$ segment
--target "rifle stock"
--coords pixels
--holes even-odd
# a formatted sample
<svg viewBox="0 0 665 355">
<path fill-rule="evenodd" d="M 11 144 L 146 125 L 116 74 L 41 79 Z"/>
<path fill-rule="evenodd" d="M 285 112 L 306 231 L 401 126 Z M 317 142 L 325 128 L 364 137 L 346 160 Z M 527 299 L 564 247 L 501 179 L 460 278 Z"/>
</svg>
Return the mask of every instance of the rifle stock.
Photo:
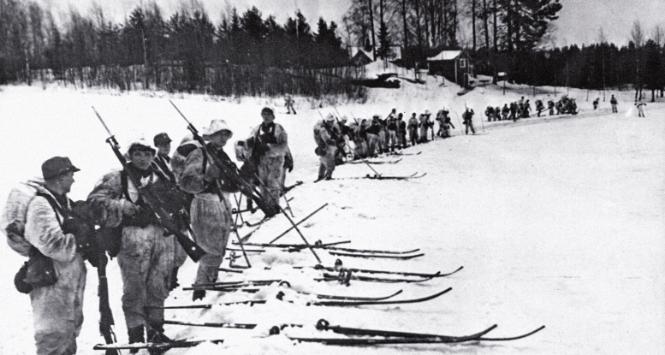
<svg viewBox="0 0 665 355">
<path fill-rule="evenodd" d="M 137 189 L 142 197 L 146 206 L 157 218 L 157 223 L 165 229 L 171 234 L 173 234 L 178 242 L 183 248 L 186 253 L 193 261 L 197 262 L 200 258 L 206 254 L 204 250 L 184 233 L 180 230 L 172 220 L 172 216 L 160 205 L 159 200 L 151 190 L 146 186 L 141 185 L 139 177 L 128 168 L 128 164 L 124 156 L 120 151 L 119 144 L 106 125 L 98 112 L 92 107 L 93 110 L 109 135 L 106 141 L 108 143 L 124 169 L 127 173 L 128 178 Z"/>
</svg>

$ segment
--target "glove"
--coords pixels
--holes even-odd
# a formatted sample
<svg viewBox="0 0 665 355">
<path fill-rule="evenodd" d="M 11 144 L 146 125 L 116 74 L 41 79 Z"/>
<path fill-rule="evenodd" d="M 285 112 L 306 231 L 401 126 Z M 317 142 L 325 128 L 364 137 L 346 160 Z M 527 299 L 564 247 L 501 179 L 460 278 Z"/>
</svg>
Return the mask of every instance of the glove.
<svg viewBox="0 0 665 355">
<path fill-rule="evenodd" d="M 122 201 L 121 199 L 121 210 L 123 214 L 127 216 L 132 216 L 139 212 L 140 207 L 131 202 L 127 200 L 123 199 Z"/>
<path fill-rule="evenodd" d="M 94 249 L 93 240 L 94 232 L 88 224 L 76 218 L 68 218 L 63 223 L 62 229 L 65 234 L 73 234 L 76 240 L 77 250 L 84 258 L 89 259 L 89 256 L 94 254 Z"/>
</svg>

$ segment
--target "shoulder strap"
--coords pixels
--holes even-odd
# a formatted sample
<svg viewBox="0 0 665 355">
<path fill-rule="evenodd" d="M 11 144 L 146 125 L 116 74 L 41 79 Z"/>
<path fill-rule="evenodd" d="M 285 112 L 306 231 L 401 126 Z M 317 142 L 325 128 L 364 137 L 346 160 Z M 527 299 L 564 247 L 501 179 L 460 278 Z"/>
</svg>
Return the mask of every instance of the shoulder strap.
<svg viewBox="0 0 665 355">
<path fill-rule="evenodd" d="M 131 201 L 131 199 L 128 192 L 128 177 L 127 173 L 124 169 L 120 172 L 121 176 L 121 185 L 122 193 L 128 201 Z"/>
<path fill-rule="evenodd" d="M 61 228 L 63 228 L 63 222 L 60 216 L 61 215 L 66 217 L 68 214 L 65 208 L 60 205 L 55 199 L 54 197 L 49 194 L 39 191 L 35 195 L 38 196 L 45 198 L 55 212 L 56 218 Z"/>
</svg>

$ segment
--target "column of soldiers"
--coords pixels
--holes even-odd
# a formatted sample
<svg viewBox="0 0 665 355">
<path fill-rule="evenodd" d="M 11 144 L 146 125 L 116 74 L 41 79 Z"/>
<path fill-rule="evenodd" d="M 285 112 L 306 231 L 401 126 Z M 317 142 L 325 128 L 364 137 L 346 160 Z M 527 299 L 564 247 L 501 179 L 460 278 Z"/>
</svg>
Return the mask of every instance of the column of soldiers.
<svg viewBox="0 0 665 355">
<path fill-rule="evenodd" d="M 231 161 L 223 149 L 234 133 L 224 120 L 213 120 L 202 133 L 207 150 L 190 136 L 186 136 L 171 155 L 171 138 L 165 133 L 156 134 L 153 141 L 154 146 L 142 139 L 131 141 L 126 152 L 126 168 L 113 170 L 102 177 L 85 200 L 74 203 L 68 197 L 77 169 L 67 157 L 53 157 L 42 164 L 42 181 L 34 182 L 32 193 L 10 194 L 3 224 L 10 247 L 31 260 L 27 271 L 22 267 L 15 280 L 16 289 L 31 296 L 37 354 L 74 354 L 83 319 L 82 307 L 86 276 L 85 259 L 91 243 L 84 226 L 93 221 L 108 240 L 115 239 L 106 250 L 118 260 L 123 283 L 122 306 L 130 343 L 171 341 L 164 334 L 164 301 L 178 284 L 177 272 L 186 259 L 185 251 L 167 231 L 143 197 L 147 188 L 156 193 L 167 206 L 173 218 L 184 232 L 191 231 L 193 239 L 206 253 L 198 262 L 198 268 L 194 282 L 198 284 L 215 282 L 225 253 L 229 235 L 234 227 L 229 196 L 239 190 L 212 161 L 211 152 L 225 161 Z M 245 176 L 251 176 L 265 197 L 278 201 L 282 192 L 286 170 L 294 168 L 286 131 L 275 120 L 273 109 L 265 108 L 261 112 L 263 122 L 253 130 L 251 136 L 236 145 L 236 156 L 242 163 Z M 89 212 L 89 220 L 74 218 L 73 206 L 82 206 L 79 210 Z M 205 290 L 192 293 L 193 300 L 204 299 Z M 139 177 L 141 186 L 135 186 L 129 175 Z M 152 349 L 150 354 L 161 354 L 164 350 Z"/>
<path fill-rule="evenodd" d="M 456 128 L 452 122 L 449 110 L 444 108 L 438 111 L 434 120 L 430 111 L 426 110 L 419 115 L 414 111 L 408 120 L 394 108 L 383 120 L 380 115 L 373 115 L 371 119 L 360 119 L 354 118 L 350 124 L 346 117 L 337 118 L 332 112 L 324 117 L 314 125 L 313 132 L 316 145 L 315 152 L 320 161 L 319 173 L 316 181 L 331 179 L 335 166 L 341 164 L 346 160 L 362 159 L 376 156 L 383 153 L 392 154 L 397 154 L 397 150 L 402 149 L 431 141 L 436 137 L 446 138 L 451 137 L 451 130 Z M 463 115 L 466 130 L 476 134 L 472 122 L 473 110 L 468 108 Z M 436 121 L 438 125 L 438 130 L 433 129 Z"/>
<path fill-rule="evenodd" d="M 503 108 L 488 106 L 485 111 L 485 116 L 488 122 L 508 120 L 516 121 L 523 118 L 531 118 L 532 106 L 529 100 L 522 97 L 520 100 L 504 104 Z M 548 100 L 546 107 L 544 102 L 539 99 L 535 101 L 535 108 L 536 116 L 541 117 L 546 110 L 550 116 L 565 114 L 578 114 L 578 109 L 575 99 L 564 96 L 555 103 L 553 100 Z M 594 101 L 594 109 L 597 108 L 597 101 Z M 616 99 L 614 99 L 615 104 L 611 107 L 615 108 L 616 104 Z"/>
</svg>

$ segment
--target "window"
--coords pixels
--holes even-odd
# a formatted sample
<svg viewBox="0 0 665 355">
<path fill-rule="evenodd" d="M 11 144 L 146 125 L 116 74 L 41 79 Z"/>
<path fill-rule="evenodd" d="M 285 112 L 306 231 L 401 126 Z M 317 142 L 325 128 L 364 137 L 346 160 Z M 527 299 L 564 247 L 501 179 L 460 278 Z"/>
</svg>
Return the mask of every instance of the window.
<svg viewBox="0 0 665 355">
<path fill-rule="evenodd" d="M 459 61 L 459 64 L 460 68 L 466 68 L 466 60 L 465 58 L 461 58 Z"/>
</svg>

